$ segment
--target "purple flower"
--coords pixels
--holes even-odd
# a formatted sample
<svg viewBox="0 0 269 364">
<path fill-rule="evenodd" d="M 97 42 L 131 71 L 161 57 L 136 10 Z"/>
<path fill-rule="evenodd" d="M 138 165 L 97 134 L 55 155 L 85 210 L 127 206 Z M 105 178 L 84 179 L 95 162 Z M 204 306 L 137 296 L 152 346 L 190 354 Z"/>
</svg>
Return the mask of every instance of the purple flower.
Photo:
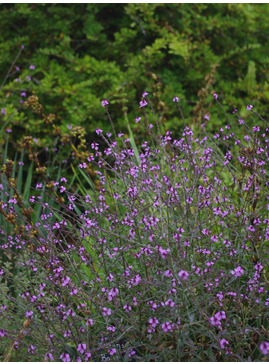
<svg viewBox="0 0 269 364">
<path fill-rule="evenodd" d="M 179 99 L 176 95 L 173 99 L 173 102 L 179 102 Z"/>
<path fill-rule="evenodd" d="M 6 115 L 6 110 L 3 108 L 2 107 L 1 113 L 4 115 Z"/>
<path fill-rule="evenodd" d="M 29 82 L 31 79 L 31 77 L 30 76 L 26 76 L 26 78 Z"/>
<path fill-rule="evenodd" d="M 19 94 L 23 97 L 26 97 L 26 92 L 21 92 L 21 94 Z"/>
<path fill-rule="evenodd" d="M 111 348 L 110 350 L 109 348 L 109 352 L 110 356 L 113 356 L 116 352 L 116 348 Z"/>
<path fill-rule="evenodd" d="M 211 318 L 210 316 L 210 321 L 211 325 L 216 326 L 220 326 L 221 322 L 220 321 L 216 316 L 212 316 Z"/>
<path fill-rule="evenodd" d="M 174 326 L 173 322 L 172 325 L 170 322 L 166 322 L 161 325 L 163 326 L 161 326 L 164 332 L 168 332 L 168 331 L 172 332 L 174 327 Z"/>
<path fill-rule="evenodd" d="M 81 354 L 83 354 L 86 350 L 86 344 L 85 343 L 81 344 L 83 343 L 79 343 L 77 349 L 77 351 Z"/>
<path fill-rule="evenodd" d="M 239 266 L 240 267 L 238 267 L 231 271 L 231 274 L 237 276 L 235 277 L 239 277 L 243 275 L 244 274 L 244 270 L 243 268 Z"/>
<path fill-rule="evenodd" d="M 67 125 L 67 127 L 69 130 L 73 128 L 72 127 L 71 125 Z"/>
<path fill-rule="evenodd" d="M 46 353 L 45 356 L 46 357 L 43 359 L 48 360 L 54 361 L 54 358 L 51 353 Z"/>
<path fill-rule="evenodd" d="M 35 70 L 35 65 L 30 65 L 29 69 L 34 70 Z"/>
<path fill-rule="evenodd" d="M 137 117 L 136 119 L 136 123 L 138 123 L 141 119 L 141 117 Z"/>
<path fill-rule="evenodd" d="M 263 354 L 266 355 L 268 354 L 269 350 L 269 342 L 267 342 L 263 341 L 260 345 L 260 347 L 259 347 Z"/>
<path fill-rule="evenodd" d="M 24 45 L 21 45 L 21 49 L 23 50 L 24 49 Z"/>
<path fill-rule="evenodd" d="M 226 319 L 226 315 L 225 311 L 220 311 L 216 313 L 215 316 L 218 320 L 225 319 Z"/>
<path fill-rule="evenodd" d="M 186 280 L 188 278 L 189 274 L 189 273 L 183 270 L 181 270 L 178 274 L 178 275 L 182 280 Z"/>
<path fill-rule="evenodd" d="M 131 350 L 129 354 L 128 353 L 129 358 L 134 355 L 135 355 L 135 351 L 133 350 Z"/>
<path fill-rule="evenodd" d="M 151 318 L 150 318 L 148 322 L 152 327 L 156 327 L 159 322 L 157 318 L 155 317 Z"/>
<path fill-rule="evenodd" d="M 146 91 L 142 94 L 142 98 L 144 99 L 148 94 Z"/>
<path fill-rule="evenodd" d="M 36 347 L 32 345 L 28 348 L 28 352 L 31 352 L 29 353 L 34 354 L 35 348 Z"/>
<path fill-rule="evenodd" d="M 110 316 L 111 314 L 111 309 L 109 308 L 104 307 L 103 309 L 102 307 L 102 310 L 103 316 Z"/>
<path fill-rule="evenodd" d="M 127 312 L 131 311 L 131 306 L 126 304 L 125 306 L 124 304 L 123 310 L 124 308 L 125 312 L 129 313 Z"/>
<path fill-rule="evenodd" d="M 229 343 L 226 339 L 222 338 L 219 342 L 220 343 L 220 347 L 223 349 L 226 347 L 224 346 L 229 344 Z"/>
<path fill-rule="evenodd" d="M 204 119 L 208 120 L 209 122 L 209 114 L 206 114 L 204 117 Z"/>
<path fill-rule="evenodd" d="M 141 109 L 141 107 L 145 107 L 147 104 L 146 100 L 142 100 L 139 104 Z"/>
<path fill-rule="evenodd" d="M 33 314 L 33 311 L 27 311 L 25 314 L 26 319 L 27 318 L 31 318 Z"/>
<path fill-rule="evenodd" d="M 79 168 L 82 168 L 80 169 L 84 168 L 84 170 L 87 166 L 85 162 L 84 162 L 80 164 L 79 163 Z"/>
<path fill-rule="evenodd" d="M 218 96 L 215 92 L 213 95 L 216 100 L 218 99 Z"/>
<path fill-rule="evenodd" d="M 235 107 L 232 113 L 233 113 L 233 114 L 237 112 L 238 111 Z"/>
<path fill-rule="evenodd" d="M 63 193 L 66 189 L 64 186 L 60 186 L 60 193 Z"/>
<path fill-rule="evenodd" d="M 70 280 L 70 278 L 68 277 L 64 277 L 62 280 L 62 285 L 63 287 L 69 284 Z"/>
<path fill-rule="evenodd" d="M 98 128 L 96 130 L 96 134 L 99 135 L 104 131 Z"/>
<path fill-rule="evenodd" d="M 103 106 L 104 107 L 110 103 L 105 99 L 101 102 L 102 107 Z"/>
<path fill-rule="evenodd" d="M 0 329 L 0 337 L 4 337 L 6 333 L 7 332 L 3 329 Z"/>
<path fill-rule="evenodd" d="M 248 105 L 246 109 L 246 110 L 250 110 L 248 111 L 252 110 L 253 106 L 254 105 Z"/>
<path fill-rule="evenodd" d="M 70 362 L 71 360 L 69 354 L 65 353 L 64 353 L 60 356 L 60 360 L 61 358 L 63 362 Z"/>
<path fill-rule="evenodd" d="M 169 299 L 165 302 L 165 306 L 166 305 L 172 308 L 172 306 L 173 308 L 175 304 L 174 301 L 173 301 L 170 299 Z"/>
</svg>

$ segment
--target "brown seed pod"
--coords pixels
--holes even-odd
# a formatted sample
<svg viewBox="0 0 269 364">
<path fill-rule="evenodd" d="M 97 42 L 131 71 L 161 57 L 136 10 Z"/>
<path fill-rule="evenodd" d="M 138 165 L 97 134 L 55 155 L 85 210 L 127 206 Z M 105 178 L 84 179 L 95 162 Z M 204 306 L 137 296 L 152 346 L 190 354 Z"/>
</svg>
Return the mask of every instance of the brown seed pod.
<svg viewBox="0 0 269 364">
<path fill-rule="evenodd" d="M 23 325 L 23 329 L 24 328 L 30 327 L 29 326 L 31 322 L 32 321 L 28 318 L 24 321 Z"/>
</svg>

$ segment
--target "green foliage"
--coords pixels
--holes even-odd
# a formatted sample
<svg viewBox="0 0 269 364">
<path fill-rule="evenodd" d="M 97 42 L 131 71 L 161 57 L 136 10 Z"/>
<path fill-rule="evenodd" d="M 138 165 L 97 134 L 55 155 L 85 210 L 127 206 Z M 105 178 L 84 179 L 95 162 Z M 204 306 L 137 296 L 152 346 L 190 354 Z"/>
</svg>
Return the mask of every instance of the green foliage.
<svg viewBox="0 0 269 364">
<path fill-rule="evenodd" d="M 2 106 L 6 108 L 7 115 L 2 117 L 5 126 L 12 126 L 15 142 L 25 133 L 39 139 L 43 145 L 51 145 L 51 139 L 37 119 L 19 104 L 21 90 L 27 92 L 27 96 L 34 93 L 38 96 L 47 113 L 56 113 L 58 125 L 66 129 L 68 124 L 85 126 L 89 138 L 97 127 L 109 129 L 100 101 L 104 98 L 113 100 L 112 111 L 116 127 L 126 132 L 127 126 L 121 110 L 128 110 L 130 125 L 134 124 L 135 117 L 139 114 L 138 103 L 144 90 L 148 91 L 154 105 L 162 117 L 162 122 L 167 128 L 178 130 L 180 123 L 173 107 L 171 97 L 177 95 L 185 115 L 189 115 L 187 122 L 190 122 L 191 112 L 198 101 L 197 93 L 206 85 L 205 77 L 211 70 L 214 64 L 218 64 L 203 111 L 205 115 L 213 91 L 217 92 L 224 106 L 242 108 L 243 115 L 247 104 L 252 103 L 262 114 L 266 114 L 269 92 L 268 83 L 265 77 L 269 61 L 268 54 L 267 21 L 269 13 L 269 4 L 129 4 L 2 4 L 0 13 L 1 27 L 0 63 L 2 72 L 7 72 L 21 45 L 25 46 L 23 53 L 14 66 L 20 66 L 20 71 L 10 77 L 2 89 L 0 99 Z M 218 116 L 211 122 L 213 131 L 219 125 Z M 137 137 L 141 130 L 139 125 L 135 130 Z M 28 70 L 31 64 L 35 65 L 35 70 Z M 28 75 L 33 76 L 31 81 L 25 80 Z M 20 76 L 22 83 L 15 81 Z"/>
</svg>

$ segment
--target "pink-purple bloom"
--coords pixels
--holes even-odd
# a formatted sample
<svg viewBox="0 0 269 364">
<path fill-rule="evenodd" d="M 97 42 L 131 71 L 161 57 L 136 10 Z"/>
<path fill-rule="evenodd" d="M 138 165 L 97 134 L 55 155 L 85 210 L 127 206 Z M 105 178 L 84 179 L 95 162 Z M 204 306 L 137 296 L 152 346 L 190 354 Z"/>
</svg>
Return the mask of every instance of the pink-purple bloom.
<svg viewBox="0 0 269 364">
<path fill-rule="evenodd" d="M 25 313 L 25 317 L 28 318 L 32 318 L 33 314 L 33 311 L 28 311 Z"/>
<path fill-rule="evenodd" d="M 105 99 L 101 102 L 102 107 L 103 106 L 104 107 L 110 103 Z"/>
<path fill-rule="evenodd" d="M 83 354 L 86 350 L 86 344 L 84 343 L 79 343 L 77 349 L 77 351 L 81 354 Z"/>
<path fill-rule="evenodd" d="M 103 316 L 110 316 L 111 314 L 111 309 L 106 307 L 103 307 L 102 310 Z"/>
<path fill-rule="evenodd" d="M 267 355 L 269 351 L 269 342 L 267 342 L 263 341 L 262 343 L 261 341 L 260 347 L 259 347 L 261 351 L 264 355 Z"/>
<path fill-rule="evenodd" d="M 148 94 L 146 91 L 142 94 L 142 98 L 144 99 Z"/>
<path fill-rule="evenodd" d="M 70 356 L 68 353 L 63 353 L 62 355 L 61 353 L 60 360 L 61 358 L 63 362 L 70 362 L 71 361 Z"/>
<path fill-rule="evenodd" d="M 246 111 L 247 110 L 251 111 L 253 107 L 253 105 L 247 105 Z"/>
<path fill-rule="evenodd" d="M 179 102 L 179 99 L 176 95 L 173 99 L 173 102 Z"/>
<path fill-rule="evenodd" d="M 178 274 L 178 275 L 182 280 L 186 280 L 189 276 L 189 273 L 183 270 L 181 270 Z"/>
<path fill-rule="evenodd" d="M 226 345 L 229 345 L 229 342 L 225 339 L 223 338 L 219 341 L 221 349 L 224 349 Z"/>
<path fill-rule="evenodd" d="M 108 350 L 110 351 L 109 352 L 110 356 L 112 356 L 117 352 L 116 348 L 112 348 Z"/>
<path fill-rule="evenodd" d="M 145 107 L 147 104 L 146 100 L 142 100 L 142 102 L 141 100 L 139 104 L 141 109 L 142 106 L 143 107 Z"/>
<path fill-rule="evenodd" d="M 231 274 L 237 277 L 239 277 L 243 275 L 244 273 L 244 269 L 241 267 L 240 266 L 236 267 L 233 271 L 232 269 Z"/>
</svg>

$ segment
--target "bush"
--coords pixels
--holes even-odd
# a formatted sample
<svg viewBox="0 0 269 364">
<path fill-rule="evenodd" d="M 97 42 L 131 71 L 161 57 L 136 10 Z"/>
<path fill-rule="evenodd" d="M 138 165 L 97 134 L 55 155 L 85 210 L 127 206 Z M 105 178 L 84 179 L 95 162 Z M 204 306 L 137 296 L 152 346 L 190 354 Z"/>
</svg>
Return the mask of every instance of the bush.
<svg viewBox="0 0 269 364">
<path fill-rule="evenodd" d="M 87 162 L 80 163 L 78 173 L 83 181 L 80 190 L 73 190 L 66 178 L 60 176 L 59 181 L 39 180 L 35 195 L 28 200 L 22 200 L 12 173 L 14 162 L 6 160 L 1 173 L 5 181 L 2 185 L 3 199 L 0 210 L 3 217 L 1 254 L 2 260 L 0 292 L 3 298 L 1 309 L 1 353 L 3 358 L 57 361 L 95 361 L 106 360 L 134 361 L 231 361 L 264 360 L 269 351 L 268 294 L 268 224 L 268 124 L 253 109 L 252 105 L 247 106 L 248 111 L 263 124 L 250 129 L 237 112 L 212 138 L 207 132 L 208 114 L 200 130 L 195 133 L 186 125 L 180 138 L 174 139 L 170 131 L 160 135 L 159 118 L 152 125 L 147 111 L 152 103 L 145 92 L 140 103 L 141 116 L 136 119 L 145 129 L 145 139 L 137 149 L 132 137 L 107 133 L 98 128 L 95 133 L 108 145 L 101 153 L 99 141 L 93 142 Z M 99 183 L 90 187 L 91 179 L 86 168 L 95 164 Z M 33 206 L 40 206 L 41 217 L 33 223 Z M 238 121 L 245 134 L 240 140 L 236 131 Z M 46 193 L 55 204 L 51 205 L 43 200 Z M 108 103 L 105 99 L 102 103 L 110 118 Z M 182 115 L 176 96 L 175 101 Z"/>
<path fill-rule="evenodd" d="M 108 129 L 98 100 L 109 98 L 117 129 L 127 133 L 123 112 L 127 109 L 131 121 L 136 116 L 136 103 L 144 89 L 151 92 L 152 101 L 165 127 L 177 134 L 178 128 L 177 116 L 171 105 L 171 95 L 178 95 L 188 122 L 198 126 L 202 116 L 207 113 L 213 92 L 219 93 L 219 97 L 227 109 L 237 107 L 243 118 L 247 116 L 244 106 L 252 100 L 263 115 L 266 115 L 269 96 L 266 74 L 268 67 L 268 4 L 131 4 L 3 4 L 0 14 L 1 25 L 0 66 L 4 73 L 8 71 L 14 56 L 21 45 L 25 46 L 23 57 L 15 63 L 12 72 L 20 68 L 6 84 L 0 97 L 1 103 L 7 110 L 6 118 L 10 119 L 8 127 L 14 131 L 14 143 L 26 134 L 32 136 L 45 146 L 51 146 L 51 139 L 37 119 L 23 108 L 14 114 L 13 96 L 20 101 L 20 93 L 25 92 L 29 96 L 35 93 L 49 113 L 56 114 L 56 125 L 66 131 L 68 125 L 85 127 L 89 139 L 97 127 Z M 221 114 L 215 109 L 216 117 L 208 127 L 210 131 L 221 126 Z M 32 77 L 22 87 L 15 79 L 24 80 L 28 76 Z M 138 125 L 135 133 L 137 138 L 144 132 Z M 212 69 L 216 69 L 209 83 L 207 79 Z M 192 114 L 194 108 L 198 103 L 200 107 Z M 28 70 L 34 64 L 36 69 Z"/>
</svg>

